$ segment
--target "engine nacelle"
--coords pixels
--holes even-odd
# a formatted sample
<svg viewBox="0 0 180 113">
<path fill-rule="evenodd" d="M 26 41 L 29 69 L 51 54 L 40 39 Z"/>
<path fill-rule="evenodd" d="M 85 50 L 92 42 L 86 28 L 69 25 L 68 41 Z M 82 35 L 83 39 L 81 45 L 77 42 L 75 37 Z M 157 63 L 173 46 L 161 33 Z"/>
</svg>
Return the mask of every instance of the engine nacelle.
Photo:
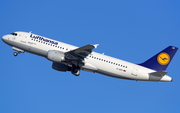
<svg viewBox="0 0 180 113">
<path fill-rule="evenodd" d="M 47 58 L 50 60 L 54 62 L 60 62 L 65 61 L 65 58 L 64 53 L 59 52 L 61 51 L 53 50 L 49 50 L 47 54 Z"/>
<path fill-rule="evenodd" d="M 54 69 L 58 71 L 62 71 L 67 72 L 65 71 L 70 71 L 71 69 L 70 70 L 71 67 L 66 66 L 66 65 L 61 63 L 53 62 L 52 67 Z"/>
</svg>

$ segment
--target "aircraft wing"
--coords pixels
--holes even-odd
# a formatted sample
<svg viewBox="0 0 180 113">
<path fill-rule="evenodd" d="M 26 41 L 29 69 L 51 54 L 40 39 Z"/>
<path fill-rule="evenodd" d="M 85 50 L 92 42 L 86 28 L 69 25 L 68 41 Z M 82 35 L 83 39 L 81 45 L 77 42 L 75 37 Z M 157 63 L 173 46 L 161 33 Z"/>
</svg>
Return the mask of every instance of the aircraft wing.
<svg viewBox="0 0 180 113">
<path fill-rule="evenodd" d="M 87 44 L 89 45 L 86 45 L 82 47 L 75 49 L 65 53 L 65 57 L 70 60 L 77 60 L 82 59 L 89 55 L 90 53 L 91 55 L 92 49 L 97 48 L 98 44 L 94 45 Z"/>
</svg>

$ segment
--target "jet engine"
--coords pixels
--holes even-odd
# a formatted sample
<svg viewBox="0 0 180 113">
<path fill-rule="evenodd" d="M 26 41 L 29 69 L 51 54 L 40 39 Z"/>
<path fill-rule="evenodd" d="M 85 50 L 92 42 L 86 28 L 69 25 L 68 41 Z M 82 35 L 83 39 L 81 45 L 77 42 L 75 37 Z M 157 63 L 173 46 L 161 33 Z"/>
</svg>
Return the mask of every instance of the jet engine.
<svg viewBox="0 0 180 113">
<path fill-rule="evenodd" d="M 47 54 L 47 58 L 52 61 L 55 62 L 60 62 L 65 61 L 65 58 L 64 53 L 61 52 L 56 50 L 49 50 Z"/>
<path fill-rule="evenodd" d="M 63 71 L 64 72 L 72 70 L 71 69 L 71 67 L 66 66 L 66 65 L 61 63 L 53 62 L 52 67 L 54 69 L 58 71 Z"/>
</svg>

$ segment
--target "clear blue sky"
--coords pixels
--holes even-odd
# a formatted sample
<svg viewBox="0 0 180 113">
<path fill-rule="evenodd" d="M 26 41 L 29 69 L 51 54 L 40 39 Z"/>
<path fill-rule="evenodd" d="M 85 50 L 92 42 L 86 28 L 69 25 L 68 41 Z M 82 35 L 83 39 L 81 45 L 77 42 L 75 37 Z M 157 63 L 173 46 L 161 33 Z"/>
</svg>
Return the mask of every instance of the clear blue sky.
<svg viewBox="0 0 180 113">
<path fill-rule="evenodd" d="M 32 31 L 33 33 L 57 40 L 77 46 L 83 46 L 87 44 L 100 44 L 95 51 L 134 63 L 141 63 L 163 49 L 170 45 L 180 47 L 180 0 L 90 0 L 45 0 L 41 1 L 35 0 L 1 0 L 0 3 L 0 37 L 15 31 Z M 60 72 L 56 71 L 51 68 L 52 63 L 46 59 L 29 53 L 20 54 L 18 57 L 14 57 L 11 47 L 0 41 L 0 49 L 1 53 L 0 64 L 0 113 L 121 113 L 180 113 L 180 83 L 179 64 L 180 52 L 177 53 L 167 70 L 169 76 L 173 77 L 174 82 L 140 82 L 118 79 L 83 71 L 79 77 L 74 76 L 69 72 Z"/>
</svg>

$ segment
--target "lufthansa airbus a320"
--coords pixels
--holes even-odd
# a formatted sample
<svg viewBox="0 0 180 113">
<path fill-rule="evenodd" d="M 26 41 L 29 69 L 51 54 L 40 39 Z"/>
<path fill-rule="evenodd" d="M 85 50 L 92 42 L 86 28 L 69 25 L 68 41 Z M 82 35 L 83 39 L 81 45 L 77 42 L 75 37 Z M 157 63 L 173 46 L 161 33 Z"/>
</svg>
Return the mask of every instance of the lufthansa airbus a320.
<svg viewBox="0 0 180 113">
<path fill-rule="evenodd" d="M 17 51 L 18 52 L 14 52 L 14 56 L 16 56 L 21 53 L 27 52 L 44 57 L 51 61 L 52 61 L 52 68 L 58 71 L 64 72 L 69 71 L 75 76 L 79 76 L 81 70 L 90 71 L 88 72 L 98 73 L 112 77 L 131 80 L 142 81 L 172 81 L 172 77 L 168 76 L 166 71 L 165 71 L 178 49 L 177 47 L 173 46 L 169 46 L 146 61 L 140 64 L 136 64 L 125 61 L 92 51 L 92 50 L 98 46 L 98 44 L 94 45 L 89 44 L 82 47 L 78 47 L 64 43 L 62 42 L 47 38 L 43 36 L 37 35 L 30 32 L 13 32 L 13 33 L 6 35 L 3 36 L 2 39 L 5 43 L 11 46 L 13 50 Z"/>
</svg>

